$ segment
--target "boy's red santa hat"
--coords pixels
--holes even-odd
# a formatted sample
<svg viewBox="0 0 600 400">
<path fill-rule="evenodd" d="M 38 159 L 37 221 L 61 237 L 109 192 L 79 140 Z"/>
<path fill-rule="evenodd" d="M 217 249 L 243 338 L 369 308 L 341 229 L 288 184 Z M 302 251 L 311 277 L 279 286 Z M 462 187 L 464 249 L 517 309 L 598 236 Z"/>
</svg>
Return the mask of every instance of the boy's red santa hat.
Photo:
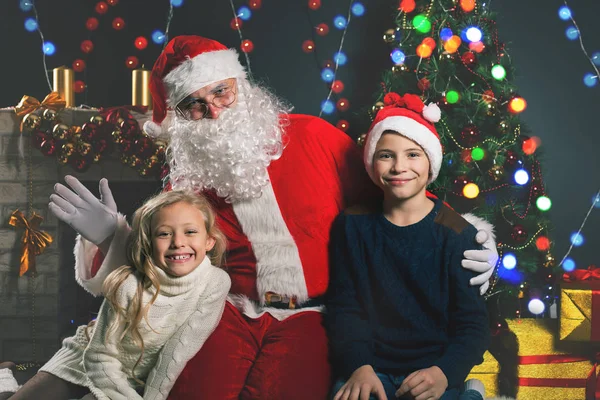
<svg viewBox="0 0 600 400">
<path fill-rule="evenodd" d="M 189 95 L 206 86 L 218 81 L 230 78 L 241 78 L 246 77 L 246 73 L 239 61 L 237 52 L 213 40 L 198 36 L 177 36 L 170 41 L 159 56 L 153 67 L 149 86 L 153 101 L 153 119 L 144 124 L 144 130 L 151 136 L 158 136 L 167 130 L 161 124 L 167 115 L 167 108 L 173 108 Z"/>
<path fill-rule="evenodd" d="M 364 162 L 369 175 L 373 180 L 373 159 L 377 143 L 385 131 L 392 131 L 396 132 L 420 145 L 428 156 L 431 175 L 427 183 L 433 182 L 438 176 L 443 157 L 441 144 L 439 136 L 434 125 L 441 118 L 441 112 L 436 103 L 430 103 L 426 107 L 418 95 L 410 94 L 401 95 L 391 92 L 384 97 L 384 107 L 377 114 L 365 139 L 364 152 Z"/>
</svg>

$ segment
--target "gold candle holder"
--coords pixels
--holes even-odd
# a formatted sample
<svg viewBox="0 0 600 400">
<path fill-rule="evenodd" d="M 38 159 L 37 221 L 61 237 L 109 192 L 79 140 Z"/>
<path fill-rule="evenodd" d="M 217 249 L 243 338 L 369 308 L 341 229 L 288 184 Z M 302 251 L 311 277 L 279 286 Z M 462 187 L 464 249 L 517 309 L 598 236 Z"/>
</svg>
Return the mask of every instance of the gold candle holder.
<svg viewBox="0 0 600 400">
<path fill-rule="evenodd" d="M 66 104 L 66 107 L 75 107 L 74 90 L 74 83 L 73 85 L 74 77 L 73 70 L 64 66 L 53 69 L 53 91 L 58 92 L 61 98 L 65 100 Z"/>
<path fill-rule="evenodd" d="M 150 111 L 152 108 L 152 99 L 149 88 L 150 78 L 150 71 L 143 69 L 134 69 L 132 72 L 132 105 L 147 106 Z"/>
</svg>

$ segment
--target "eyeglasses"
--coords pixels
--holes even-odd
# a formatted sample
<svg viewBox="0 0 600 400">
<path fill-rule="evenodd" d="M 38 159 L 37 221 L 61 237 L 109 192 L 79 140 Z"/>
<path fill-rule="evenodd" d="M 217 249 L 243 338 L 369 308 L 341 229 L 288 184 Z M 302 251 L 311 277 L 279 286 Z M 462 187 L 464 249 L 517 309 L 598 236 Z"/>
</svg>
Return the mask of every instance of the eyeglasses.
<svg viewBox="0 0 600 400">
<path fill-rule="evenodd" d="M 229 87 L 220 88 L 215 91 L 205 99 L 191 98 L 185 100 L 178 104 L 176 108 L 177 113 L 183 118 L 190 121 L 194 121 L 206 118 L 210 113 L 209 105 L 219 108 L 223 108 L 228 107 L 235 102 L 237 95 L 233 86 Z M 212 95 L 212 101 L 207 99 Z"/>
</svg>

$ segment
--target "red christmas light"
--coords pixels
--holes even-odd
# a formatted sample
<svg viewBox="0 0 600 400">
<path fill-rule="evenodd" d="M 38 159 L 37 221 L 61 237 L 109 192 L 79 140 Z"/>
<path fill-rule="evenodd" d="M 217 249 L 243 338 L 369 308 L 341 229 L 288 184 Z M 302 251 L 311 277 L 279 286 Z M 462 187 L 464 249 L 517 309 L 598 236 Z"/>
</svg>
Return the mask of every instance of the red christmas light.
<svg viewBox="0 0 600 400">
<path fill-rule="evenodd" d="M 231 20 L 230 25 L 231 29 L 236 30 L 241 28 L 243 24 L 243 22 L 240 18 L 236 17 L 235 17 Z"/>
<path fill-rule="evenodd" d="M 103 1 L 99 1 L 96 5 L 95 7 L 95 11 L 99 14 L 104 14 L 108 11 L 108 7 L 107 3 Z"/>
<path fill-rule="evenodd" d="M 77 72 L 83 72 L 86 66 L 86 64 L 84 60 L 80 59 L 75 59 L 72 65 L 74 71 Z"/>
<path fill-rule="evenodd" d="M 90 40 L 83 40 L 80 46 L 81 51 L 87 54 L 91 52 L 93 50 L 94 46 L 92 41 Z"/>
<path fill-rule="evenodd" d="M 321 4 L 321 0 L 309 0 L 308 3 L 308 7 L 313 10 L 316 10 L 320 8 Z"/>
<path fill-rule="evenodd" d="M 136 38 L 134 42 L 135 47 L 139 50 L 142 50 L 146 48 L 148 43 L 147 39 L 145 37 L 141 36 L 140 36 Z"/>
<path fill-rule="evenodd" d="M 345 98 L 342 98 L 338 100 L 336 104 L 337 109 L 343 112 L 348 110 L 350 107 L 349 101 Z"/>
<path fill-rule="evenodd" d="M 124 28 L 125 26 L 125 22 L 121 17 L 117 17 L 113 20 L 112 25 L 113 29 L 118 30 L 120 30 Z"/>
<path fill-rule="evenodd" d="M 260 0 L 250 0 L 248 4 L 251 9 L 256 10 L 260 8 L 262 4 L 262 1 Z"/>
<path fill-rule="evenodd" d="M 136 68 L 138 66 L 139 62 L 138 58 L 135 56 L 128 56 L 126 60 L 126 64 L 127 68 L 132 69 Z"/>
<path fill-rule="evenodd" d="M 311 40 L 305 40 L 302 45 L 302 48 L 305 53 L 310 53 L 314 51 L 315 45 L 313 41 Z"/>
<path fill-rule="evenodd" d="M 241 51 L 243 51 L 245 53 L 249 53 L 253 51 L 254 47 L 253 41 L 246 39 L 241 42 Z"/>
<path fill-rule="evenodd" d="M 91 17 L 87 19 L 86 24 L 86 28 L 91 31 L 97 30 L 99 23 L 98 19 L 94 17 Z"/>
<path fill-rule="evenodd" d="M 550 247 L 550 241 L 547 237 L 543 236 L 539 236 L 536 240 L 536 246 L 539 251 L 545 251 L 549 249 Z"/>
<path fill-rule="evenodd" d="M 401 0 L 398 9 L 406 13 L 409 13 L 413 11 L 416 7 L 415 1 L 413 0 Z"/>
<path fill-rule="evenodd" d="M 118 4 L 119 0 L 107 0 L 107 2 L 110 6 L 114 6 Z"/>
<path fill-rule="evenodd" d="M 339 120 L 336 125 L 337 128 L 345 132 L 346 132 L 349 127 L 349 125 L 348 121 L 344 120 Z"/>
<path fill-rule="evenodd" d="M 79 80 L 78 80 L 74 82 L 73 87 L 75 93 L 82 93 L 85 89 L 85 84 L 83 81 Z"/>
<path fill-rule="evenodd" d="M 341 93 L 344 89 L 344 85 L 342 81 L 338 80 L 336 80 L 332 83 L 331 87 L 332 91 L 337 94 Z"/>
<path fill-rule="evenodd" d="M 328 25 L 324 23 L 320 23 L 315 29 L 316 29 L 316 33 L 321 36 L 324 36 L 328 34 L 329 33 L 329 29 Z"/>
</svg>

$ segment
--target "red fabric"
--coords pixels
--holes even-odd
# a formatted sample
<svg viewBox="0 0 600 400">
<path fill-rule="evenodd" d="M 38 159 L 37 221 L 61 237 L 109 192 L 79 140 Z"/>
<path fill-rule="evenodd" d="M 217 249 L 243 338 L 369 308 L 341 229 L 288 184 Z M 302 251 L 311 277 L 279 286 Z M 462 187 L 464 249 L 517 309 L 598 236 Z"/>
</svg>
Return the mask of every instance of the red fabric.
<svg viewBox="0 0 600 400">
<path fill-rule="evenodd" d="M 92 262 L 92 265 L 90 273 L 92 278 L 96 275 L 100 268 L 104 260 L 104 254 L 100 251 L 98 250 L 95 255 Z"/>
<path fill-rule="evenodd" d="M 264 314 L 260 318 L 252 319 L 243 315 L 228 302 L 221 321 L 217 328 L 194 358 L 189 361 L 170 393 L 169 400 L 192 399 L 247 400 L 251 399 L 322 400 L 327 399 L 331 379 L 328 361 L 328 350 L 326 333 L 322 325 L 322 314 L 315 312 L 303 312 L 282 321 L 277 320 L 268 314 Z"/>
</svg>

